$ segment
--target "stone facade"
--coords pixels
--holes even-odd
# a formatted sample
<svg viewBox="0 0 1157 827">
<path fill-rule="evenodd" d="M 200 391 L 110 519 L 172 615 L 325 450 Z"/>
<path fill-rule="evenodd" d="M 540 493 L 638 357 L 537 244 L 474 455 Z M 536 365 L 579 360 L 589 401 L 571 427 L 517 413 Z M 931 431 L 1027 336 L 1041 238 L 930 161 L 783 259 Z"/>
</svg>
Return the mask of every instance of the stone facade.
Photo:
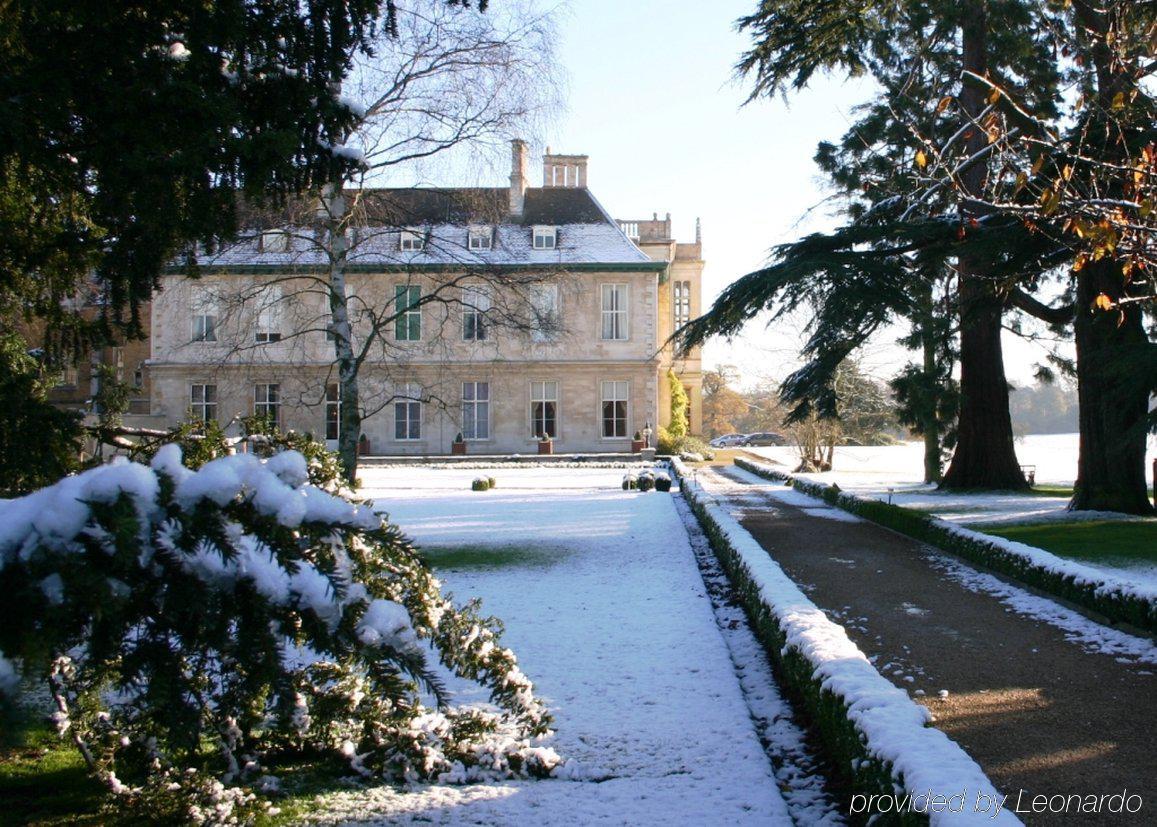
<svg viewBox="0 0 1157 827">
<path fill-rule="evenodd" d="M 700 313 L 701 246 L 672 241 L 669 222 L 615 222 L 587 190 L 587 157 L 546 155 L 543 168 L 549 187 L 527 188 L 525 146 L 515 142 L 511 189 L 477 191 L 487 203 L 501 204 L 501 216 L 428 205 L 413 206 L 413 216 L 386 226 L 369 217 L 362 238 L 377 234 L 350 258 L 349 291 L 361 308 L 388 309 L 412 288 L 415 296 L 439 298 L 379 330 L 380 340 L 360 369 L 363 428 L 372 455 L 448 454 L 458 433 L 465 433 L 470 454 L 537 453 L 537 431 L 552 427 L 554 453 L 627 452 L 635 432 L 668 422 L 670 411 L 667 371 L 673 368 L 690 391 L 692 432 L 699 431 L 701 378 L 698 353 L 676 361 L 666 343 L 681 313 Z M 202 276 L 194 282 L 174 268 L 153 303 L 152 356 L 149 362 L 152 412 L 173 423 L 193 413 L 215 417 L 222 424 L 270 403 L 270 386 L 275 384 L 279 425 L 334 439 L 337 407 L 333 344 L 327 339 L 328 299 L 322 289 L 326 264 L 309 245 L 307 232 L 292 232 L 305 241 L 267 243 L 267 227 L 254 231 L 252 243 L 201 259 Z M 548 290 L 553 309 L 548 330 L 513 323 L 518 302 L 500 294 L 505 278 L 534 299 Z M 479 252 L 470 240 L 481 226 L 492 240 Z M 369 329 L 364 318 L 354 322 L 354 339 L 363 342 Z M 538 248 L 543 227 L 552 230 L 555 247 Z M 480 293 L 489 309 L 477 317 L 471 304 Z M 470 257 L 446 253 L 451 242 L 469 251 Z M 430 191 L 451 200 L 465 191 Z M 213 336 L 206 337 L 204 316 L 212 316 Z"/>
<path fill-rule="evenodd" d="M 147 366 L 151 351 L 150 341 L 147 337 L 136 339 L 123 339 L 91 351 L 85 357 L 66 367 L 57 384 L 48 390 L 47 400 L 60 408 L 88 411 L 98 390 L 97 366 L 102 364 L 112 368 L 117 379 L 127 384 L 130 392 L 125 420 L 127 424 L 147 426 L 153 424 L 148 418 L 151 405 L 150 373 Z M 39 327 L 30 327 L 23 331 L 28 342 L 39 343 L 43 338 L 43 330 Z M 141 306 L 141 325 L 146 334 L 150 327 L 150 304 Z M 93 304 L 80 308 L 81 315 L 88 319 L 96 319 L 100 309 Z"/>
</svg>

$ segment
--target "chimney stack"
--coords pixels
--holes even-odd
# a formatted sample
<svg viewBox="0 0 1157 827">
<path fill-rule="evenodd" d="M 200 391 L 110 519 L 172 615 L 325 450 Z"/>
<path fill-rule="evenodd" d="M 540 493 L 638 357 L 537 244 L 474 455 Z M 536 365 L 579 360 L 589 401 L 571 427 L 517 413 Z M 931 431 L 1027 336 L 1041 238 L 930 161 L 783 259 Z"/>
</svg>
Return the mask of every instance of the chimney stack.
<svg viewBox="0 0 1157 827">
<path fill-rule="evenodd" d="M 514 138 L 512 142 L 512 170 L 510 178 L 509 201 L 509 209 L 512 216 L 521 218 L 524 212 L 525 198 L 525 193 L 527 186 L 527 146 L 524 140 Z"/>
<path fill-rule="evenodd" d="M 570 155 L 552 154 L 548 148 L 543 160 L 544 179 L 543 186 L 549 188 L 586 188 L 588 184 L 587 179 L 587 173 L 588 155 Z"/>
</svg>

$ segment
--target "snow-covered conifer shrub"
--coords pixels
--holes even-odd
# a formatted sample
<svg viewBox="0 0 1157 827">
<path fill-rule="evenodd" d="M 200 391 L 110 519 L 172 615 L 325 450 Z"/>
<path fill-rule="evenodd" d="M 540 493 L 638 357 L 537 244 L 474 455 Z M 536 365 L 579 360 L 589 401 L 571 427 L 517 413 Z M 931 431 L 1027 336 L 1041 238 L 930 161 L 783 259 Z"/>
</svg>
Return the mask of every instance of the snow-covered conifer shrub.
<svg viewBox="0 0 1157 827">
<path fill-rule="evenodd" d="M 655 490 L 661 492 L 670 492 L 672 485 L 672 481 L 670 475 L 665 472 L 656 472 L 654 475 L 654 482 Z"/>
<path fill-rule="evenodd" d="M 495 477 L 489 476 L 487 480 L 489 488 L 492 489 L 497 486 L 497 482 Z"/>
<path fill-rule="evenodd" d="M 630 472 L 625 474 L 622 481 L 622 490 L 629 491 L 638 489 L 639 485 L 638 477 L 633 473 Z"/>
<path fill-rule="evenodd" d="M 471 487 L 473 491 L 489 491 L 491 485 L 488 477 L 478 477 L 473 480 Z"/>
<path fill-rule="evenodd" d="M 644 492 L 652 490 L 655 486 L 655 478 L 653 473 L 649 471 L 643 471 L 638 476 L 638 486 L 639 490 Z"/>
<path fill-rule="evenodd" d="M 222 823 L 267 805 L 260 792 L 277 784 L 269 777 L 297 755 L 327 755 L 366 776 L 460 782 L 483 778 L 549 774 L 560 760 L 552 750 L 534 745 L 534 737 L 548 733 L 550 719 L 511 651 L 499 645 L 499 621 L 480 616 L 476 604 L 455 608 L 399 530 L 345 492 L 324 490 L 308 480 L 327 477 L 326 464 L 310 465 L 298 451 L 221 456 L 194 470 L 185 465 L 177 445 L 160 448 L 149 466 L 124 461 L 83 472 L 22 498 L 0 503 L 0 591 L 5 597 L 5 623 L 0 624 L 0 689 L 12 687 L 12 671 L 46 680 L 57 729 L 75 745 L 96 777 L 121 801 L 149 807 L 149 817 Z M 437 657 L 450 671 L 488 687 L 493 706 L 483 710 L 451 708 L 428 656 Z"/>
</svg>

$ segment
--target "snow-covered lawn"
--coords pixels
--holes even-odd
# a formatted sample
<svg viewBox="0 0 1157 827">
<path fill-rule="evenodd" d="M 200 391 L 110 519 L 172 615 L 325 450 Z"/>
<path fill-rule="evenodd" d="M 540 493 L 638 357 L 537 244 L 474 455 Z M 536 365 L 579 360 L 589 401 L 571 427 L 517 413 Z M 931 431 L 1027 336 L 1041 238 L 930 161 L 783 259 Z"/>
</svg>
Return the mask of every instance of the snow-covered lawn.
<svg viewBox="0 0 1157 827">
<path fill-rule="evenodd" d="M 842 446 L 836 448 L 832 472 L 820 474 L 799 474 L 803 478 L 827 484 L 837 483 L 840 488 L 856 495 L 890 501 L 898 505 L 926 511 L 946 520 L 983 531 L 985 526 L 1005 525 L 1065 520 L 1144 519 L 1103 512 L 1071 512 L 1066 509 L 1070 497 L 1033 494 L 960 494 L 935 491 L 935 486 L 923 484 L 923 445 L 917 441 L 900 445 L 880 447 Z M 1078 434 L 1028 435 L 1017 441 L 1016 450 L 1020 464 L 1036 466 L 1036 484 L 1071 486 L 1077 474 Z M 1157 566 L 1140 560 L 1121 557 L 1081 561 L 1112 573 L 1157 582 Z M 767 447 L 746 449 L 781 464 L 786 472 L 793 470 L 799 460 L 795 447 Z M 1146 468 L 1152 486 L 1152 463 L 1157 454 L 1157 437 L 1150 437 Z"/>
<path fill-rule="evenodd" d="M 571 779 L 420 788 L 402 793 L 387 787 L 327 796 L 316 817 L 333 820 L 361 818 L 442 823 L 534 824 L 563 823 L 791 823 L 757 734 L 671 494 L 621 491 L 622 470 L 515 468 L 481 471 L 406 467 L 365 469 L 365 493 L 437 561 L 441 548 L 493 549 L 501 566 L 462 565 L 439 572 L 458 601 L 481 596 L 485 609 L 506 621 L 506 640 L 554 713 L 556 734 L 549 744 L 570 760 Z M 497 477 L 495 491 L 470 492 L 470 482 L 481 474 Z M 525 558 L 510 553 L 514 548 L 530 552 Z"/>
<path fill-rule="evenodd" d="M 923 466 L 923 443 L 913 441 L 894 446 L 840 446 L 835 450 L 833 471 L 814 477 L 822 481 L 837 482 L 841 487 L 859 494 L 866 494 L 894 487 L 896 491 L 927 490 L 922 484 Z M 1078 452 L 1078 434 L 1029 435 L 1017 440 L 1016 451 L 1020 464 L 1035 466 L 1037 484 L 1045 485 L 1072 485 L 1076 477 Z M 795 447 L 757 447 L 745 449 L 751 452 L 793 467 L 800 461 Z M 1150 437 L 1146 466 L 1149 482 L 1152 483 L 1152 462 L 1157 456 L 1157 437 Z M 1066 497 L 1046 498 L 1033 496 L 1031 500 L 1060 501 L 1067 502 Z"/>
</svg>

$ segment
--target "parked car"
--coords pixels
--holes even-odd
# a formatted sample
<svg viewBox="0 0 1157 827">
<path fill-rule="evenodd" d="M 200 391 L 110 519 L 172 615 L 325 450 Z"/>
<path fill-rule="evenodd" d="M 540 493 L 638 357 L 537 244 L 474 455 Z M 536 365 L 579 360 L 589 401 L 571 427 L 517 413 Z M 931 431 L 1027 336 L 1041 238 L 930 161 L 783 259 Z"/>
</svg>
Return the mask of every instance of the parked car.
<svg viewBox="0 0 1157 827">
<path fill-rule="evenodd" d="M 747 435 L 739 433 L 733 433 L 731 434 L 721 435 L 716 437 L 709 442 L 712 447 L 722 448 L 741 444 Z"/>
<path fill-rule="evenodd" d="M 787 444 L 788 440 L 781 434 L 770 432 L 760 432 L 747 435 L 741 444 L 745 446 L 782 446 Z"/>
</svg>

